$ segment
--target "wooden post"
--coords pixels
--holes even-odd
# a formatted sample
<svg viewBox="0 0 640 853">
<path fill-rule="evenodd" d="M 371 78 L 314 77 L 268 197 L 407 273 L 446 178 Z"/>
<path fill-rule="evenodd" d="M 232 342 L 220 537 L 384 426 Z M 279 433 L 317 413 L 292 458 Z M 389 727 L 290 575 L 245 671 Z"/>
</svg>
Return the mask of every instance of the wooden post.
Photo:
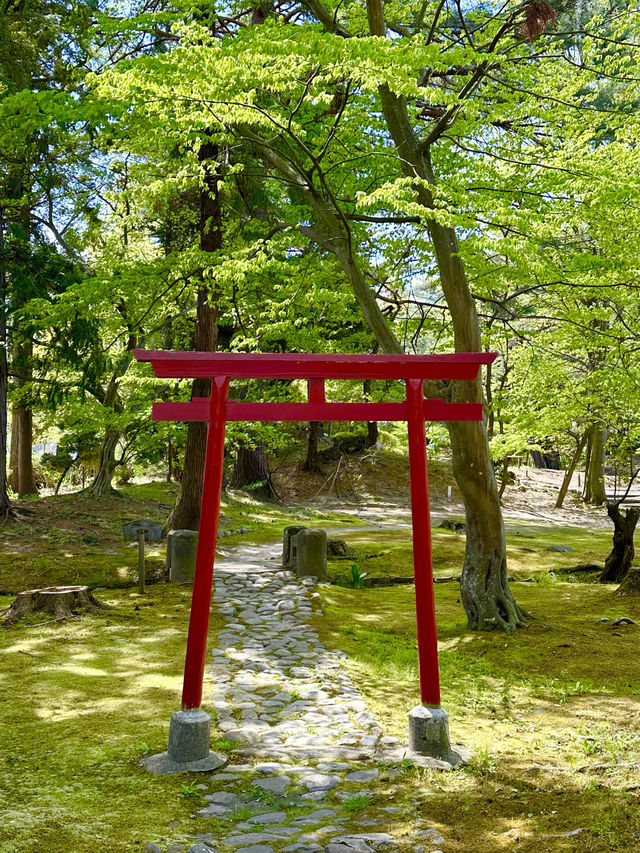
<svg viewBox="0 0 640 853">
<path fill-rule="evenodd" d="M 145 590 L 145 531 L 139 528 L 138 533 L 138 590 L 140 594 L 144 594 Z"/>
<path fill-rule="evenodd" d="M 440 707 L 440 695 L 434 589 L 432 569 L 431 533 L 428 487 L 424 405 L 421 379 L 410 379 L 405 382 L 408 413 L 408 434 L 414 570 L 416 604 L 418 656 L 421 702 L 426 705 Z"/>
<path fill-rule="evenodd" d="M 213 571 L 222 484 L 227 397 L 229 378 L 217 376 L 212 381 L 200 520 L 191 610 L 187 643 L 182 699 L 182 710 L 191 710 L 199 707 L 201 703 L 213 580 Z"/>
</svg>

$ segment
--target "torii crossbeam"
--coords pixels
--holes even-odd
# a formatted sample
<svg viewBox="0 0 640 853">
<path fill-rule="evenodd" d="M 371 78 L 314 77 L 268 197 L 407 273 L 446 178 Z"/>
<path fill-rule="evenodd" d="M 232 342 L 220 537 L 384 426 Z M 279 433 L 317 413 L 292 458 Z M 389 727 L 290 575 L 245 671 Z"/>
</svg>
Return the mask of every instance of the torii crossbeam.
<svg viewBox="0 0 640 853">
<path fill-rule="evenodd" d="M 440 695 L 432 563 L 425 427 L 425 421 L 481 421 L 482 403 L 447 403 L 440 399 L 424 399 L 422 387 L 423 380 L 469 380 L 476 377 L 481 366 L 493 363 L 495 353 L 465 353 L 415 356 L 401 355 L 354 355 L 178 352 L 134 350 L 137 361 L 150 362 L 158 378 L 212 378 L 211 398 L 195 398 L 188 402 L 158 402 L 153 405 L 154 421 L 208 421 L 208 430 L 200 522 L 182 694 L 182 710 L 197 709 L 201 704 L 222 481 L 226 421 L 406 421 L 408 425 L 410 483 L 420 691 L 422 705 L 432 708 L 440 708 Z M 403 402 L 355 403 L 326 402 L 324 379 L 353 379 L 404 380 L 407 395 Z M 229 380 L 238 379 L 308 379 L 308 401 L 300 403 L 274 402 L 240 402 L 228 399 Z"/>
</svg>

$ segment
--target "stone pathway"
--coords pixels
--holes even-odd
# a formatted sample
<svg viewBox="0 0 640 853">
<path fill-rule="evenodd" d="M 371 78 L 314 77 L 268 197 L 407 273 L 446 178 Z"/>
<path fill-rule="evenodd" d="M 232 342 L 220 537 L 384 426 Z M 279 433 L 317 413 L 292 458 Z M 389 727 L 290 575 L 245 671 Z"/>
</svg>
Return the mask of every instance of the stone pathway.
<svg viewBox="0 0 640 853">
<path fill-rule="evenodd" d="M 206 803 L 196 816 L 215 821 L 215 831 L 198 834 L 192 846 L 147 844 L 147 853 L 183 853 L 276 853 L 367 853 L 408 850 L 414 853 L 436 853 L 445 840 L 436 829 L 417 825 L 411 839 L 395 837 L 386 831 L 404 809 L 394 805 L 388 794 L 376 789 L 401 774 L 405 751 L 395 738 L 386 737 L 342 665 L 345 653 L 326 650 L 309 622 L 314 608 L 321 603 L 312 578 L 298 579 L 293 573 L 281 571 L 279 546 L 237 547 L 228 558 L 216 563 L 216 607 L 227 619 L 213 654 L 214 706 L 221 736 L 237 745 L 240 762 L 227 765 L 209 776 L 210 784 L 199 784 Z"/>
<path fill-rule="evenodd" d="M 341 660 L 347 655 L 325 649 L 309 622 L 314 604 L 319 598 L 313 578 L 298 579 L 293 573 L 279 570 L 279 547 L 245 547 L 237 549 L 233 559 L 218 563 L 215 598 L 219 611 L 226 616 L 227 626 L 219 633 L 219 647 L 213 650 L 214 707 L 219 719 L 219 727 L 227 739 L 244 745 L 243 753 L 296 758 L 321 758 L 328 755 L 355 759 L 370 757 L 379 747 L 396 745 L 397 739 L 381 737 L 381 730 L 350 678 L 342 671 Z M 270 566 L 264 562 L 265 556 L 272 561 Z"/>
</svg>

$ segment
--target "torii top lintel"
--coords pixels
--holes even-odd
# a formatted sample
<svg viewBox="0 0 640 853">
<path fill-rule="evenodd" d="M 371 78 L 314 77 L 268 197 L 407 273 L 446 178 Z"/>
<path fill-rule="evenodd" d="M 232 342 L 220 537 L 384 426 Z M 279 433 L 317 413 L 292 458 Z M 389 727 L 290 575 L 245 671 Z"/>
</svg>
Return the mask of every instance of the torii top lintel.
<svg viewBox="0 0 640 853">
<path fill-rule="evenodd" d="M 475 378 L 480 366 L 492 363 L 496 357 L 496 353 L 465 353 L 420 355 L 386 354 L 363 355 L 358 354 L 237 353 L 184 352 L 180 351 L 150 351 L 137 349 L 133 352 L 138 361 L 151 362 L 157 378 L 189 378 L 223 376 L 231 378 L 290 379 L 426 379 L 459 380 Z"/>
<path fill-rule="evenodd" d="M 309 383 L 308 402 L 246 402 L 225 400 L 225 421 L 408 421 L 408 407 L 406 402 L 375 402 L 353 403 L 329 402 L 325 401 L 324 380 L 335 378 L 345 379 L 418 380 L 466 380 L 475 378 L 481 365 L 492 363 L 496 356 L 492 353 L 464 353 L 416 356 L 395 354 L 360 355 L 356 354 L 228 353 L 180 352 L 134 350 L 137 360 L 151 362 L 156 375 L 161 378 L 185 378 L 208 377 L 259 379 L 306 379 Z M 189 402 L 158 402 L 153 404 L 153 419 L 157 421 L 208 421 L 210 417 L 210 398 L 194 398 Z M 482 419 L 482 406 L 480 402 L 446 403 L 440 398 L 422 400 L 424 415 L 426 421 L 476 421 Z"/>
</svg>

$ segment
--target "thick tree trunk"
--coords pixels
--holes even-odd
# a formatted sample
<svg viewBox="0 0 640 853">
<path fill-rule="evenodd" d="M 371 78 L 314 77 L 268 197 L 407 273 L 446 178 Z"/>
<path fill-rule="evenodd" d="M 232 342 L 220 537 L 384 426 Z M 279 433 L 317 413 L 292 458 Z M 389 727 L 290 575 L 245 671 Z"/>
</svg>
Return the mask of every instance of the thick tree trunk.
<svg viewBox="0 0 640 853">
<path fill-rule="evenodd" d="M 603 423 L 596 423 L 589 429 L 589 465 L 585 472 L 585 502 L 598 505 L 606 503 L 607 499 L 604 482 L 604 470 L 606 433 Z"/>
<path fill-rule="evenodd" d="M 278 498 L 272 483 L 268 459 L 264 445 L 259 444 L 254 448 L 240 444 L 229 484 L 230 488 L 240 488 L 251 487 L 251 492 L 257 497 L 269 500 Z"/>
<path fill-rule="evenodd" d="M 512 628 L 523 624 L 522 614 L 515 603 L 507 583 L 506 548 L 503 522 L 484 423 L 451 423 L 449 427 L 456 480 L 464 499 L 467 519 L 467 547 L 461 582 L 462 598 L 472 628 Z M 425 212 L 425 222 L 432 241 L 443 290 L 451 314 L 457 353 L 482 350 L 478 317 L 460 255 L 455 231 L 428 217 L 435 204 L 429 185 L 436 185 L 425 140 L 419 140 L 412 125 L 405 100 L 384 84 L 378 87 L 384 118 L 395 145 L 399 164 L 407 177 L 414 181 L 416 195 Z M 334 254 L 341 264 L 365 319 L 382 352 L 397 353 L 403 350 L 381 311 L 358 259 L 348 224 L 329 192 L 324 197 L 266 143 L 253 136 L 251 140 L 261 156 L 287 177 L 313 208 L 315 222 L 310 226 L 300 225 L 300 231 Z M 475 381 L 451 383 L 451 399 L 460 402 L 482 402 L 481 380 L 479 376 Z M 371 35 L 383 38 L 387 36 L 382 0 L 367 0 L 367 11 Z"/>
<path fill-rule="evenodd" d="M 12 431 L 12 453 L 13 449 L 15 429 L 16 453 L 16 467 L 12 471 L 12 486 L 21 498 L 33 494 L 38 493 L 33 470 L 32 448 L 33 442 L 33 418 L 30 404 L 21 399 L 13 408 Z M 13 372 L 18 375 L 15 386 L 19 389 L 29 385 L 32 379 L 32 369 L 33 347 L 32 341 L 28 338 L 17 341 L 14 347 Z"/>
<path fill-rule="evenodd" d="M 119 430 L 107 429 L 104 437 L 101 443 L 98 470 L 94 479 L 86 491 L 86 494 L 90 497 L 106 497 L 115 494 L 116 492 L 112 485 L 112 481 L 115 470 L 118 464 L 116 460 L 116 450 L 120 435 Z"/>
<path fill-rule="evenodd" d="M 11 410 L 11 433 L 9 457 L 9 466 L 8 485 L 14 492 L 18 493 L 18 435 L 16 407 L 14 405 Z"/>
<path fill-rule="evenodd" d="M 613 547 L 605 562 L 604 568 L 599 578 L 600 583 L 614 583 L 623 581 L 632 565 L 635 552 L 634 545 L 634 534 L 640 515 L 640 508 L 636 507 L 627 508 L 623 517 L 619 502 L 607 502 L 607 512 L 614 525 L 613 542 Z"/>
<path fill-rule="evenodd" d="M 37 487 L 33 470 L 32 447 L 33 436 L 32 417 L 32 410 L 21 405 L 13 407 L 13 426 L 16 430 L 17 436 L 17 468 L 12 474 L 12 486 L 20 498 L 33 494 L 37 494 Z"/>
<path fill-rule="evenodd" d="M 484 629 L 497 627 L 510 629 L 523 625 L 523 615 L 516 604 L 507 583 L 506 546 L 503 519 L 491 460 L 485 422 L 450 422 L 448 426 L 452 449 L 454 477 L 464 499 L 467 530 L 465 559 L 461 577 L 461 597 L 470 627 Z M 444 295 L 451 314 L 456 352 L 482 351 L 479 320 L 459 250 L 455 229 L 444 226 L 435 219 L 427 219 L 426 224 L 431 238 Z M 403 169 L 408 176 L 418 175 L 424 180 L 415 187 L 418 200 L 427 212 L 434 207 L 430 186 L 436 183 L 431 164 L 428 147 L 420 144 L 411 125 L 405 101 L 384 85 L 379 90 L 386 123 L 395 144 Z M 457 402 L 482 402 L 482 386 L 480 374 L 475 380 L 451 383 L 451 400 Z M 369 20 L 373 35 L 384 35 L 386 31 L 381 3 L 368 3 Z"/>
<path fill-rule="evenodd" d="M 579 439 L 577 443 L 576 449 L 568 467 L 565 473 L 555 506 L 558 508 L 562 508 L 564 500 L 568 491 L 570 483 L 576 468 L 581 457 L 588 437 L 588 431 L 585 431 Z"/>
<path fill-rule="evenodd" d="M 206 447 L 207 424 L 192 422 L 188 426 L 180 493 L 175 507 L 164 528 L 199 530 L 201 501 Z M 217 252 L 222 246 L 222 212 L 219 194 L 219 178 L 216 170 L 217 146 L 206 142 L 200 148 L 199 161 L 204 171 L 204 186 L 200 194 L 200 248 L 206 252 Z M 196 324 L 194 336 L 194 350 L 216 352 L 218 336 L 218 316 L 217 295 L 213 290 L 213 305 L 210 300 L 212 293 L 209 286 L 202 285 L 198 293 Z M 211 394 L 211 380 L 200 378 L 193 381 L 192 397 L 205 397 Z"/>
<path fill-rule="evenodd" d="M 3 209 L 0 205 L 0 520 L 5 519 L 12 510 L 8 495 L 7 484 L 7 438 L 8 416 L 7 400 L 8 390 L 7 335 L 7 283 L 5 261 L 5 247 L 4 236 L 5 222 Z"/>
<path fill-rule="evenodd" d="M 318 448 L 318 437 L 321 424 L 316 421 L 308 423 L 307 456 L 302 466 L 302 470 L 317 473 L 321 473 L 322 469 L 320 464 Z"/>
</svg>

